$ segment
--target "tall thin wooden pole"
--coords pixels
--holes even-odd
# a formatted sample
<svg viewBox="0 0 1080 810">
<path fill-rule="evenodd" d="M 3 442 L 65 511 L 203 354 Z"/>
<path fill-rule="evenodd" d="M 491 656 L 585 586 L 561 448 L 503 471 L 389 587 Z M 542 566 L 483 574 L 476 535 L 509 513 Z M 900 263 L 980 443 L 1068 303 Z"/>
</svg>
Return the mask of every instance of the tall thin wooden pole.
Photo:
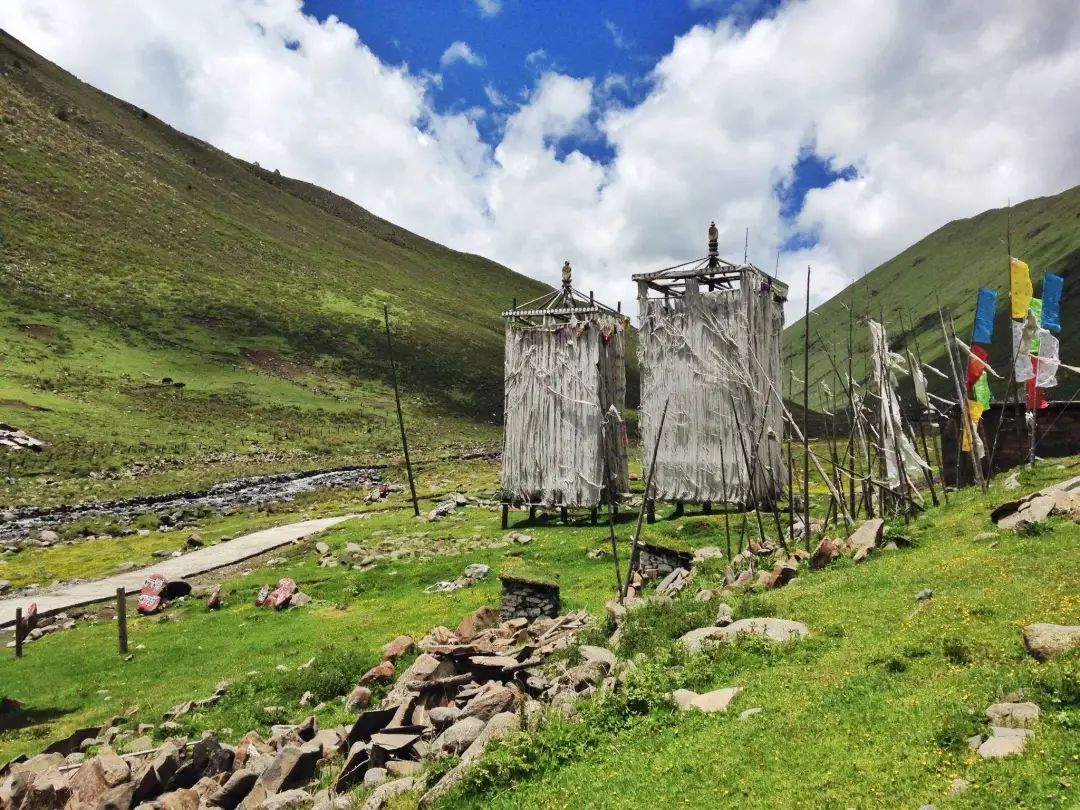
<svg viewBox="0 0 1080 810">
<path fill-rule="evenodd" d="M 719 442 L 719 449 L 721 468 L 721 481 L 724 494 L 724 516 L 727 558 L 730 564 L 732 558 L 730 524 L 728 509 L 730 503 L 726 475 L 726 463 L 723 443 Z"/>
<path fill-rule="evenodd" d="M 388 356 L 391 368 L 396 407 L 404 456 L 413 507 L 415 516 L 420 515 L 409 451 L 405 426 L 402 409 L 395 361 L 393 356 L 392 341 L 388 312 L 388 306 L 384 304 L 384 319 L 386 334 Z"/>
<path fill-rule="evenodd" d="M 806 550 L 810 552 L 811 544 L 810 505 L 809 496 L 809 447 L 808 432 L 809 352 L 810 340 L 809 336 L 810 294 L 811 269 L 808 264 L 806 282 L 806 295 L 804 319 L 804 370 L 803 415 L 803 441 L 804 449 L 803 472 L 803 491 L 804 537 Z"/>
<path fill-rule="evenodd" d="M 1006 384 L 1006 389 L 990 449 L 987 472 L 988 476 L 992 479 L 994 471 L 994 461 L 1001 429 L 1005 414 L 1005 407 L 1015 390 L 1015 401 L 1013 417 L 1014 422 L 1017 426 L 1017 433 L 1020 437 L 1019 387 L 1015 381 L 1015 367 L 1019 344 L 1014 348 L 1010 346 L 1009 355 L 1011 359 Z M 1006 270 L 1009 287 L 1010 331 L 1009 337 L 1011 342 L 1012 334 L 1011 303 L 1012 299 L 1011 246 L 1011 199 L 1007 207 L 1006 240 Z"/>
<path fill-rule="evenodd" d="M 975 450 L 975 442 L 974 427 L 971 422 L 967 404 L 967 398 L 958 374 L 956 362 L 953 353 L 953 342 L 956 334 L 950 336 L 942 311 L 939 307 L 939 314 L 947 354 L 958 399 L 960 422 L 958 434 L 958 444 L 962 446 L 964 430 L 972 432 L 969 444 L 969 453 L 973 467 L 974 475 L 982 490 L 986 492 L 986 486 Z"/>
<path fill-rule="evenodd" d="M 640 533 L 649 497 L 656 465 L 656 459 L 670 401 L 670 397 L 665 402 L 659 423 L 651 457 L 642 500 L 635 531 L 632 537 L 627 576 L 620 597 L 620 601 L 624 600 L 630 583 L 638 547 Z"/>
<path fill-rule="evenodd" d="M 848 381 L 844 388 L 848 391 L 849 411 L 849 432 L 851 436 L 848 443 L 847 455 L 849 468 L 854 471 L 856 467 L 856 459 L 855 444 L 853 440 L 853 433 L 856 415 L 854 398 L 852 390 L 853 374 L 853 317 L 854 299 L 848 308 L 849 315 L 848 334 L 848 366 L 847 371 Z M 853 474 L 849 479 L 849 509 L 852 514 L 856 514 L 855 479 Z"/>
<path fill-rule="evenodd" d="M 22 657 L 23 651 L 23 609 L 17 606 L 15 614 L 15 657 Z"/>
<path fill-rule="evenodd" d="M 119 653 L 122 655 L 128 653 L 128 639 L 126 609 L 126 591 L 124 587 L 118 587 L 116 590 L 118 637 Z"/>
</svg>

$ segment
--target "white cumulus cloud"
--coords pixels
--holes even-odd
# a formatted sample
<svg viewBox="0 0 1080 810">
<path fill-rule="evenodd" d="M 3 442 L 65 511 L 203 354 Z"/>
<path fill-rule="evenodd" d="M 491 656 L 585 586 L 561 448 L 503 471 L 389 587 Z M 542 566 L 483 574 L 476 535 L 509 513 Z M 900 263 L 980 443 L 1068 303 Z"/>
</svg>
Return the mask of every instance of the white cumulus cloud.
<svg viewBox="0 0 1080 810">
<path fill-rule="evenodd" d="M 1018 3 L 1007 0 L 807 0 L 787 3 L 756 24 L 727 18 L 686 31 L 640 81 L 635 103 L 612 97 L 622 77 L 564 75 L 542 51 L 523 57 L 535 70 L 534 82 L 517 104 L 499 94 L 488 97 L 503 123 L 494 143 L 485 143 L 474 124 L 482 111 L 446 112 L 431 99 L 433 77 L 381 62 L 354 29 L 331 17 L 322 22 L 303 14 L 301 0 L 191 0 L 182 4 L 110 0 L 8 0 L 0 5 L 0 26 L 82 78 L 229 152 L 329 188 L 382 216 L 453 247 L 487 256 L 555 284 L 564 258 L 573 261 L 577 285 L 632 312 L 630 275 L 704 255 L 706 224 L 717 221 L 724 255 L 741 260 L 745 229 L 750 228 L 750 259 L 771 270 L 778 249 L 796 234 L 817 234 L 817 244 L 781 256 L 780 276 L 793 283 L 788 321 L 801 314 L 806 264 L 814 265 L 813 302 L 821 300 L 946 221 L 1080 183 L 1075 144 L 1080 143 L 1080 5 L 1071 0 Z M 809 192 L 801 209 L 786 215 L 775 189 L 791 182 L 794 164 L 809 150 L 837 169 L 854 167 L 828 186 Z M 444 59 L 478 65 L 480 58 L 464 43 L 453 44 Z M 603 143 L 608 159 L 591 158 L 574 144 Z"/>
<path fill-rule="evenodd" d="M 460 40 L 452 43 L 443 53 L 440 58 L 440 65 L 444 68 L 457 62 L 462 62 L 474 66 L 481 66 L 485 63 L 483 58 L 474 52 L 470 46 L 465 42 Z"/>
<path fill-rule="evenodd" d="M 502 0 L 476 0 L 476 6 L 482 17 L 493 17 L 498 15 L 502 9 Z"/>
</svg>

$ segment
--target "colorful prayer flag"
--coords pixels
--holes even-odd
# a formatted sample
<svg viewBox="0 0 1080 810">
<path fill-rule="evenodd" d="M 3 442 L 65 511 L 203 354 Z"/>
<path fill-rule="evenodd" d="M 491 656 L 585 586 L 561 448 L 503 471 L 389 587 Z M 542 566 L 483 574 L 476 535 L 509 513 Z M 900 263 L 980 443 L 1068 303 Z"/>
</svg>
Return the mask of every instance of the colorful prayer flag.
<svg viewBox="0 0 1080 810">
<path fill-rule="evenodd" d="M 991 406 L 991 394 L 989 386 L 989 382 L 988 373 L 984 371 L 974 386 L 974 399 L 981 405 L 983 412 Z"/>
<path fill-rule="evenodd" d="M 985 287 L 978 289 L 975 316 L 975 320 L 972 337 L 972 342 L 989 344 L 992 340 L 996 309 L 997 291 Z"/>
<path fill-rule="evenodd" d="M 1029 307 L 1029 309 L 1034 319 L 1036 325 L 1040 322 L 1042 310 L 1042 299 L 1032 298 Z M 1032 353 L 1038 353 L 1040 346 L 1040 338 L 1039 331 L 1036 327 L 1033 331 L 1030 344 L 1030 349 Z"/>
<path fill-rule="evenodd" d="M 969 361 L 966 374 L 966 388 L 969 398 L 973 396 L 973 389 L 978 380 L 986 373 L 986 363 L 984 362 L 988 357 L 986 349 L 981 346 L 976 345 L 971 347 L 971 353 L 973 356 L 969 357 Z"/>
<path fill-rule="evenodd" d="M 1041 324 L 1044 328 L 1054 333 L 1060 332 L 1060 304 L 1063 288 L 1063 277 L 1055 274 L 1046 273 L 1043 280 L 1043 304 Z"/>
<path fill-rule="evenodd" d="M 1033 292 L 1029 267 L 1026 263 L 1015 258 L 1010 258 L 1010 281 L 1011 317 L 1015 320 L 1026 318 Z"/>
</svg>

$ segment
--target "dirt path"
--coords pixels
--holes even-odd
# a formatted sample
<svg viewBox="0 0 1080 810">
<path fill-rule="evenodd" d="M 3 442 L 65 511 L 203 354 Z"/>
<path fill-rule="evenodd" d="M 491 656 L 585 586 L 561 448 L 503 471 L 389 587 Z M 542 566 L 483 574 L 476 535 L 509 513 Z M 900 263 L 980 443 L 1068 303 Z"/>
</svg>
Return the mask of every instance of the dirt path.
<svg viewBox="0 0 1080 810">
<path fill-rule="evenodd" d="M 39 614 L 43 615 L 113 598 L 118 587 L 124 587 L 128 594 L 138 592 L 149 573 L 159 573 L 170 579 L 179 579 L 193 576 L 242 561 L 311 534 L 319 532 L 356 516 L 347 515 L 298 522 L 255 532 L 227 542 L 207 547 L 145 567 L 91 582 L 46 589 L 33 596 L 22 596 L 0 600 L 0 628 L 14 624 L 16 607 L 25 607 L 31 602 L 37 602 Z"/>
</svg>

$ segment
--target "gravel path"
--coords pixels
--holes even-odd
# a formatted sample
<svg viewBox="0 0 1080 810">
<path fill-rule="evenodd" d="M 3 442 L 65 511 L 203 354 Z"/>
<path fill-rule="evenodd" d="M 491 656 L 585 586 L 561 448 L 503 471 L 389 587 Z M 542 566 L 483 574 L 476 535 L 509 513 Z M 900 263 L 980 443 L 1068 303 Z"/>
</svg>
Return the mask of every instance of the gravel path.
<svg viewBox="0 0 1080 810">
<path fill-rule="evenodd" d="M 151 566 L 122 573 L 96 581 L 45 589 L 35 595 L 0 599 L 0 628 L 14 624 L 16 607 L 26 608 L 32 601 L 37 603 L 39 616 L 114 598 L 117 588 L 124 587 L 128 594 L 138 592 L 147 576 L 153 573 L 160 573 L 168 579 L 182 579 L 236 563 L 311 534 L 319 532 L 351 518 L 356 515 L 341 516 L 309 520 L 263 530 L 155 563 Z"/>
</svg>

